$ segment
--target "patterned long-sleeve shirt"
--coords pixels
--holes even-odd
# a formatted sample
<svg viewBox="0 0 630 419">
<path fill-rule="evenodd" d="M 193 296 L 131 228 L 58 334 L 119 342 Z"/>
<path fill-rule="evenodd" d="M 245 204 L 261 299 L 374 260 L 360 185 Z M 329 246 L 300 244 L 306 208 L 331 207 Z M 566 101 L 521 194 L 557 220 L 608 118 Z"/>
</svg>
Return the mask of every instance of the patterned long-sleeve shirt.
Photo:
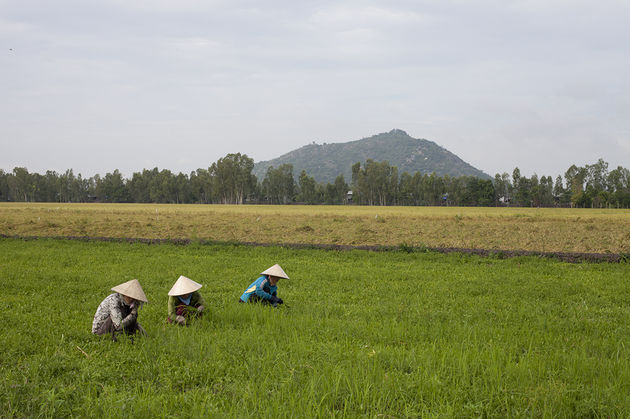
<svg viewBox="0 0 630 419">
<path fill-rule="evenodd" d="M 96 333 L 100 326 L 110 317 L 115 328 L 119 329 L 135 317 L 132 313 L 133 305 L 135 302 L 130 306 L 124 303 L 124 300 L 121 294 L 117 293 L 112 293 L 100 303 L 94 316 L 92 328 L 92 333 Z"/>
</svg>

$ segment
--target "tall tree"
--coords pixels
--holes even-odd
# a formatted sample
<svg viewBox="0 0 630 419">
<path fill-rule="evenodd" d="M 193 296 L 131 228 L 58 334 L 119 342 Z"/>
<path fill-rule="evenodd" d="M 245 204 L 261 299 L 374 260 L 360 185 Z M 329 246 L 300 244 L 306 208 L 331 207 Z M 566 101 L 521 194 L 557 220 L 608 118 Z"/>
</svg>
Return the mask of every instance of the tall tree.
<svg viewBox="0 0 630 419">
<path fill-rule="evenodd" d="M 377 162 L 371 159 L 367 159 L 363 169 L 361 169 L 360 163 L 355 163 L 352 168 L 353 178 L 353 200 L 356 193 L 361 203 L 365 202 L 369 205 L 386 205 L 393 203 L 398 193 L 398 171 L 397 167 L 390 166 L 388 161 Z"/>
<path fill-rule="evenodd" d="M 518 178 L 518 188 L 515 188 L 514 199 L 517 205 L 521 206 L 526 207 L 532 206 L 532 181 L 526 177 L 524 176 Z M 537 183 L 537 176 L 536 181 Z"/>
<path fill-rule="evenodd" d="M 276 169 L 272 166 L 268 168 L 265 178 L 262 185 L 264 194 L 270 203 L 279 204 L 285 204 L 293 201 L 294 196 L 295 184 L 293 176 L 293 166 L 290 164 L 283 164 Z"/>
<path fill-rule="evenodd" d="M 175 203 L 188 203 L 192 202 L 192 194 L 191 190 L 190 183 L 188 176 L 180 172 L 175 178 L 174 181 Z"/>
<path fill-rule="evenodd" d="M 20 201 L 27 202 L 29 199 L 29 195 L 31 182 L 30 179 L 30 175 L 28 171 L 25 167 L 15 167 L 12 172 L 12 176 L 9 176 L 7 180 L 9 188 L 10 195 L 14 201 Z"/>
<path fill-rule="evenodd" d="M 600 158 L 597 163 L 591 165 L 587 165 L 586 168 L 587 173 L 585 181 L 586 185 L 585 192 L 591 202 L 591 206 L 598 207 L 604 207 L 608 205 L 609 195 L 607 182 L 608 176 L 608 164 Z"/>
<path fill-rule="evenodd" d="M 148 203 L 152 202 L 151 197 L 151 185 L 154 178 L 158 176 L 159 169 L 156 167 L 150 170 L 144 168 L 142 172 L 134 172 L 132 178 L 128 183 L 130 197 L 133 202 L 144 203 Z"/>
<path fill-rule="evenodd" d="M 413 176 L 406 172 L 403 172 L 400 177 L 398 190 L 399 192 L 398 202 L 402 205 L 416 205 L 414 182 Z"/>
<path fill-rule="evenodd" d="M 314 178 L 307 175 L 306 171 L 303 169 L 298 179 L 300 192 L 299 196 L 299 200 L 305 203 L 310 204 L 314 204 L 320 201 L 321 197 L 318 196 L 317 184 Z"/>
<path fill-rule="evenodd" d="M 345 181 L 343 174 L 341 174 L 336 177 L 334 185 L 335 195 L 336 198 L 334 203 L 346 203 L 347 195 L 349 187 Z"/>
<path fill-rule="evenodd" d="M 441 205 L 442 200 L 446 190 L 444 185 L 444 181 L 442 177 L 437 176 L 435 172 L 433 172 L 429 175 L 422 175 L 423 197 L 423 201 L 425 205 L 433 205 L 431 206 Z"/>
<path fill-rule="evenodd" d="M 573 165 L 566 171 L 564 176 L 566 181 L 567 187 L 571 194 L 571 206 L 587 206 L 587 198 L 584 193 L 584 185 L 588 172 L 586 168 Z"/>
<path fill-rule="evenodd" d="M 104 202 L 129 202 L 129 195 L 125 179 L 123 179 L 122 175 L 117 169 L 112 173 L 107 173 L 102 179 L 98 179 L 96 183 L 96 193 L 99 199 Z"/>
<path fill-rule="evenodd" d="M 7 181 L 8 175 L 4 170 L 0 169 L 0 201 L 5 201 L 9 200 L 9 189 Z"/>
<path fill-rule="evenodd" d="M 539 194 L 539 199 L 541 206 L 546 207 L 552 207 L 554 204 L 554 199 L 553 190 L 554 186 L 552 176 L 543 176 L 540 181 Z"/>
<path fill-rule="evenodd" d="M 207 204 L 212 202 L 214 193 L 214 181 L 208 170 L 202 169 L 197 169 L 197 171 L 191 173 L 189 178 L 192 197 L 192 201 L 198 203 Z"/>
<path fill-rule="evenodd" d="M 515 167 L 512 174 L 512 200 L 514 205 L 522 205 L 522 203 L 520 203 L 518 199 L 519 195 L 519 191 L 521 184 L 521 175 L 519 167 Z"/>
<path fill-rule="evenodd" d="M 352 187 L 352 198 L 354 202 L 360 204 L 365 202 L 364 192 L 365 186 L 364 173 L 361 169 L 361 162 L 357 162 L 352 165 L 351 169 L 352 173 L 352 181 L 351 179 Z"/>
<path fill-rule="evenodd" d="M 255 189 L 256 178 L 252 173 L 254 165 L 253 160 L 246 155 L 239 153 L 234 154 L 230 154 L 220 159 L 210 167 L 210 173 L 215 178 L 218 195 L 221 203 L 242 204 L 246 196 Z"/>
<path fill-rule="evenodd" d="M 510 201 L 511 196 L 511 186 L 510 179 L 508 173 L 504 172 L 503 174 L 496 173 L 494 181 L 495 195 L 495 205 L 508 205 Z"/>
<path fill-rule="evenodd" d="M 617 208 L 622 207 L 626 208 L 630 206 L 630 170 L 619 166 L 609 173 L 607 181 L 611 195 L 611 204 Z"/>
<path fill-rule="evenodd" d="M 559 205 L 564 206 L 570 202 L 570 196 L 565 189 L 563 185 L 562 176 L 558 175 L 556 178 L 554 185 L 553 190 L 554 201 L 558 203 Z"/>
</svg>

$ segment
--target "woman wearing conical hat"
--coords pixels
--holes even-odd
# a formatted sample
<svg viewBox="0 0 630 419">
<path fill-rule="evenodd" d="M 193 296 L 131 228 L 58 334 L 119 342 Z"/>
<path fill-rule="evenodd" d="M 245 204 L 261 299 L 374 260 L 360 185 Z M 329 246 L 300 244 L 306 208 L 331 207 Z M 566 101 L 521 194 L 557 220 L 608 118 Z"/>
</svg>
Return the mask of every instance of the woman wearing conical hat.
<svg viewBox="0 0 630 419">
<path fill-rule="evenodd" d="M 137 279 L 132 280 L 111 288 L 114 293 L 105 298 L 98 307 L 93 320 L 92 333 L 99 335 L 112 334 L 112 338 L 116 340 L 115 334 L 123 332 L 132 335 L 139 331 L 144 336 L 146 333 L 137 320 L 138 314 L 138 309 L 143 303 L 148 302 L 145 294 Z"/>
<path fill-rule="evenodd" d="M 168 305 L 168 322 L 184 326 L 188 323 L 195 317 L 199 317 L 203 314 L 205 306 L 205 302 L 198 290 L 202 287 L 202 285 L 184 276 L 180 276 L 169 292 Z"/>
<path fill-rule="evenodd" d="M 265 304 L 270 304 L 276 307 L 280 304 L 283 304 L 283 300 L 277 297 L 277 283 L 281 278 L 290 279 L 284 271 L 277 263 L 275 265 L 262 272 L 260 277 L 250 285 L 240 298 L 239 302 L 243 303 L 248 302 L 259 302 Z"/>
</svg>

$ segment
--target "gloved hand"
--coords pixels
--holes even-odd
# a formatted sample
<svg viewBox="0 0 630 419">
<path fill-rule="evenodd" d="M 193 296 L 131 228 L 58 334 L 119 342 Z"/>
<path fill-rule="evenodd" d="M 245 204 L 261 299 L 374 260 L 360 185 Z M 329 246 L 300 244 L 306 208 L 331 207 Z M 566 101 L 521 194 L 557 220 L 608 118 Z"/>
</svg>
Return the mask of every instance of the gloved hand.
<svg viewBox="0 0 630 419">
<path fill-rule="evenodd" d="M 121 322 L 117 330 L 121 330 L 128 327 L 137 321 L 138 314 L 137 312 L 137 308 L 135 308 L 131 310 L 131 311 Z"/>
<path fill-rule="evenodd" d="M 205 307 L 202 305 L 200 305 L 197 309 L 198 312 L 201 313 L 204 311 Z"/>
<path fill-rule="evenodd" d="M 277 298 L 276 300 L 277 304 L 283 304 L 283 300 L 281 298 Z"/>
<path fill-rule="evenodd" d="M 182 326 L 186 325 L 186 320 L 184 316 L 178 315 L 177 317 L 176 315 L 176 320 L 177 324 L 182 325 Z"/>
</svg>

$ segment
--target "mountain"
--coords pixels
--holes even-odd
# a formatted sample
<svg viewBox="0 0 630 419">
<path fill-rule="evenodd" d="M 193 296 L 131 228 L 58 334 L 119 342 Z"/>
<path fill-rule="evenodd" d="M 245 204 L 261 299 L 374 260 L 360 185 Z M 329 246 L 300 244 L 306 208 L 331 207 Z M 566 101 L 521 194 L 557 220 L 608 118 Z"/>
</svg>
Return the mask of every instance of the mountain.
<svg viewBox="0 0 630 419">
<path fill-rule="evenodd" d="M 434 172 L 439 176 L 449 175 L 455 177 L 465 175 L 487 179 L 492 178 L 488 175 L 460 159 L 459 157 L 429 140 L 412 138 L 404 130 L 394 129 L 395 130 L 359 140 L 343 143 L 319 144 L 313 143 L 292 151 L 272 160 L 257 162 L 254 166 L 253 172 L 259 180 L 263 180 L 270 165 L 276 168 L 282 164 L 289 163 L 293 165 L 293 172 L 296 179 L 303 169 L 318 182 L 333 183 L 338 174 L 343 174 L 347 183 L 351 183 L 351 166 L 359 161 L 363 165 L 368 158 L 377 161 L 388 160 L 390 165 L 398 167 L 399 174 L 406 172 L 412 174 L 416 172 L 427 174 Z"/>
</svg>

